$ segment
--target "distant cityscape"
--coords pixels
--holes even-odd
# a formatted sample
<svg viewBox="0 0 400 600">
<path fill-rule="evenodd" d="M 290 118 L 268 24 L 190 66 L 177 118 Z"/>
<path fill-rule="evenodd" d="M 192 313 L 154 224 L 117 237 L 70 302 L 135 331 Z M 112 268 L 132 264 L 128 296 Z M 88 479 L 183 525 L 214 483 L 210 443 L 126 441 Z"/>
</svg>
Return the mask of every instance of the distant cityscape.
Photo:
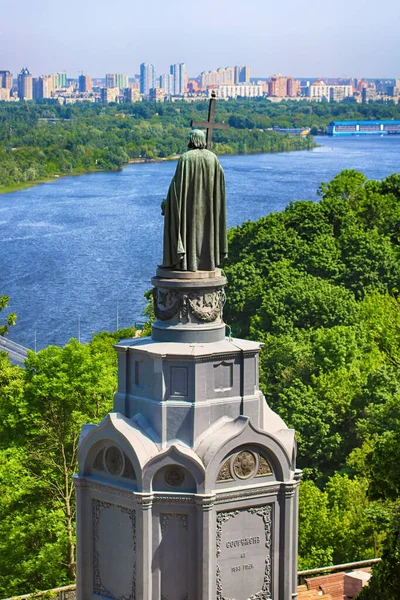
<svg viewBox="0 0 400 600">
<path fill-rule="evenodd" d="M 138 74 L 131 76 L 120 73 L 107 73 L 104 78 L 94 78 L 89 74 L 81 73 L 78 78 L 69 78 L 66 72 L 55 73 L 34 77 L 26 67 L 21 69 L 15 80 L 10 70 L 0 70 L 0 101 L 10 102 L 52 100 L 61 104 L 69 104 L 84 101 L 106 103 L 115 103 L 146 101 L 171 102 L 179 100 L 192 101 L 209 98 L 214 90 L 217 99 L 266 97 L 273 102 L 304 100 L 322 102 L 349 102 L 366 103 L 376 101 L 398 103 L 400 96 L 400 79 L 385 79 L 353 78 L 343 79 L 321 78 L 300 79 L 285 75 L 278 74 L 263 78 L 251 78 L 251 66 L 230 66 L 202 72 L 196 77 L 189 77 L 185 63 L 172 64 L 168 73 L 158 75 L 153 64 L 142 63 Z"/>
</svg>

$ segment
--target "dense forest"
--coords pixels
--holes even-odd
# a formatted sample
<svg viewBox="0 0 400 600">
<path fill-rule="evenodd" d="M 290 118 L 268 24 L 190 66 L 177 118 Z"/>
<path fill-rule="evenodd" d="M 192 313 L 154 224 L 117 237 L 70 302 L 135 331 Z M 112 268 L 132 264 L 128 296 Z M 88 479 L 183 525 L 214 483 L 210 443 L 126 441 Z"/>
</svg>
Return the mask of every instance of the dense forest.
<svg viewBox="0 0 400 600">
<path fill-rule="evenodd" d="M 86 102 L 63 106 L 51 101 L 39 103 L 16 104 L 7 102 L 0 103 L 0 191 L 7 191 L 18 185 L 22 186 L 64 175 L 96 170 L 120 169 L 131 160 L 146 160 L 165 159 L 186 151 L 190 120 L 206 120 L 208 105 L 207 101 L 166 103 L 144 102 L 105 105 Z M 217 154 L 238 154 L 309 149 L 316 145 L 312 138 L 284 135 L 275 132 L 272 128 L 310 128 L 312 134 L 324 133 L 331 119 L 384 119 L 400 118 L 400 105 L 373 103 L 367 104 L 345 103 L 290 102 L 273 103 L 264 98 L 220 101 L 217 106 L 217 120 L 230 124 L 230 130 L 214 131 L 214 149 Z"/>
<path fill-rule="evenodd" d="M 203 101 L 194 103 L 144 103 L 103 105 L 86 102 L 78 105 L 61 106 L 57 104 L 22 104 L 0 103 L 0 190 L 6 191 L 13 186 L 86 171 L 119 169 L 131 160 L 145 160 L 164 159 L 183 153 L 187 148 L 191 119 L 207 119 L 208 103 Z M 214 149 L 217 154 L 243 154 L 255 152 L 274 152 L 314 148 L 315 144 L 311 136 L 304 137 L 284 135 L 266 129 L 262 126 L 233 120 L 229 130 L 214 132 Z M 218 119 L 228 121 L 230 114 L 225 109 L 225 101 L 218 104 Z M 250 115 L 251 106 L 243 105 L 244 116 Z"/>
<path fill-rule="evenodd" d="M 301 569 L 360 560 L 383 554 L 385 561 L 378 566 L 369 592 L 365 591 L 363 598 L 394 600 L 400 597 L 400 303 L 400 175 L 393 175 L 382 181 L 368 181 L 360 172 L 344 171 L 319 189 L 320 202 L 294 202 L 281 213 L 271 214 L 255 223 L 248 222 L 230 232 L 229 260 L 225 267 L 229 283 L 225 319 L 237 335 L 263 341 L 260 375 L 262 389 L 270 406 L 296 431 L 299 447 L 298 466 L 305 471 L 300 493 L 299 565 Z"/>
<path fill-rule="evenodd" d="M 300 489 L 299 568 L 303 569 L 354 561 L 382 555 L 384 559 L 374 571 L 371 587 L 362 594 L 365 599 L 397 600 L 400 594 L 400 300 L 400 175 L 393 175 L 382 181 L 368 181 L 360 172 L 344 171 L 329 183 L 320 185 L 320 202 L 294 202 L 282 212 L 269 215 L 254 223 L 248 222 L 230 231 L 230 254 L 224 268 L 229 282 L 225 319 L 236 335 L 263 341 L 260 372 L 261 386 L 268 403 L 296 430 L 299 447 L 298 465 L 305 472 Z M 53 347 L 29 354 L 25 369 L 10 364 L 5 354 L 0 353 L 0 536 L 0 595 L 5 597 L 69 583 L 75 579 L 74 495 L 70 477 L 76 469 L 76 448 L 82 422 L 97 422 L 111 409 L 116 383 L 116 356 L 111 343 L 133 334 L 133 330 L 98 334 L 85 346 L 73 340 L 63 348 Z M 0 310 L 9 317 L 0 323 L 3 333 L 15 321 L 6 297 L 1 297 Z"/>
</svg>

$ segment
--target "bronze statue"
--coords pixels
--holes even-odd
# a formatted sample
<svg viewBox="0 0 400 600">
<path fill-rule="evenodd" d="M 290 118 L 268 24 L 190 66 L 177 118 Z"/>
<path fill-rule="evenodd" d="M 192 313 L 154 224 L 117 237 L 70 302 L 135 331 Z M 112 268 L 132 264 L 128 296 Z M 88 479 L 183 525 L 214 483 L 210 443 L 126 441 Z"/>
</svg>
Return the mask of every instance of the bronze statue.
<svg viewBox="0 0 400 600">
<path fill-rule="evenodd" d="M 162 204 L 162 213 L 165 217 L 164 226 L 164 239 L 162 268 L 189 271 L 213 271 L 220 265 L 222 260 L 227 254 L 225 182 L 223 170 L 215 154 L 206 149 L 206 139 L 202 130 L 192 130 L 188 146 L 189 150 L 180 157 L 175 174 L 171 182 L 166 200 Z"/>
</svg>

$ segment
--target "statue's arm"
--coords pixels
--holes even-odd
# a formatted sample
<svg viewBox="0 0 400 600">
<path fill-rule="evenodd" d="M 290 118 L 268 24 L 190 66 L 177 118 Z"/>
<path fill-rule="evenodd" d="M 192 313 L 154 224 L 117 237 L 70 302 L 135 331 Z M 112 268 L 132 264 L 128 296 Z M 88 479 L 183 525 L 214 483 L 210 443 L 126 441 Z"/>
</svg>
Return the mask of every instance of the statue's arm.
<svg viewBox="0 0 400 600">
<path fill-rule="evenodd" d="M 162 203 L 161 201 L 161 215 L 164 216 L 165 216 L 166 199 L 163 199 Z"/>
</svg>

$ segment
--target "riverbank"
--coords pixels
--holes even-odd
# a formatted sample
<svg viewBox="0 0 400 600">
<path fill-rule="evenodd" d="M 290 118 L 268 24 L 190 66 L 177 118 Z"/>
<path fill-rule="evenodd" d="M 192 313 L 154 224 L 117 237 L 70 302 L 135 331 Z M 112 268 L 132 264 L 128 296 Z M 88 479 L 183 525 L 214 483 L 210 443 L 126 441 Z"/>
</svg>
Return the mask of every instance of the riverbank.
<svg viewBox="0 0 400 600">
<path fill-rule="evenodd" d="M 23 190 L 45 183 L 53 182 L 61 178 L 62 178 L 93 173 L 112 172 L 121 170 L 130 164 L 141 164 L 166 162 L 179 160 L 181 154 L 176 154 L 169 157 L 143 158 L 137 158 L 131 159 L 124 165 L 120 168 L 110 169 L 102 169 L 96 168 L 84 170 L 72 170 L 70 173 L 56 174 L 52 177 L 25 182 L 17 183 L 13 185 L 0 187 L 0 194 L 4 194 Z M 297 152 L 307 150 L 312 150 L 318 147 L 318 145 L 313 139 L 313 143 L 307 148 L 295 148 L 287 150 L 272 150 L 268 152 L 258 151 L 249 151 L 245 153 L 220 153 L 219 156 L 241 156 L 267 154 L 289 152 Z"/>
</svg>

